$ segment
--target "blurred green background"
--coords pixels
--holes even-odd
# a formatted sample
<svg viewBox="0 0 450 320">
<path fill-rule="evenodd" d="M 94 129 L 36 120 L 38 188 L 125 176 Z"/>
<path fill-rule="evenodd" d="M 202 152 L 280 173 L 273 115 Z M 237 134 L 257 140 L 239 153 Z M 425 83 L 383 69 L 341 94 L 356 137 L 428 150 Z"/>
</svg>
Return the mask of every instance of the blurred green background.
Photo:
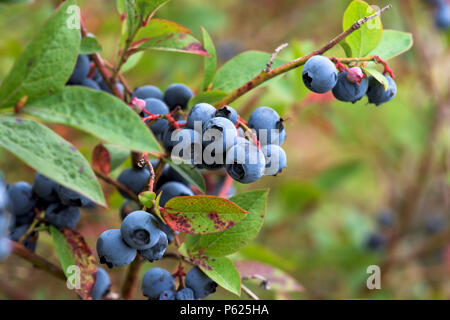
<svg viewBox="0 0 450 320">
<path fill-rule="evenodd" d="M 257 240 L 233 258 L 264 262 L 287 272 L 305 288 L 302 292 L 279 292 L 261 289 L 256 282 L 245 283 L 263 299 L 450 299 L 450 244 L 448 231 L 450 211 L 450 143 L 449 110 L 440 115 L 441 125 L 436 135 L 430 135 L 436 104 L 423 73 L 427 72 L 436 79 L 442 99 L 447 101 L 450 65 L 449 35 L 434 28 L 431 7 L 424 1 L 408 1 L 414 12 L 413 16 L 406 14 L 400 1 L 374 1 L 370 2 L 380 7 L 390 3 L 395 7 L 382 16 L 384 27 L 413 32 L 419 30 L 426 52 L 432 63 L 426 68 L 413 50 L 389 62 L 396 75 L 398 93 L 394 100 L 380 107 L 368 106 L 366 97 L 353 105 L 326 98 L 312 100 L 298 75 L 301 70 L 291 72 L 266 87 L 257 89 L 231 105 L 247 112 L 262 105 L 272 106 L 286 119 L 287 141 L 283 146 L 287 153 L 289 168 L 277 177 L 265 177 L 253 185 L 236 185 L 237 192 L 270 187 L 266 222 Z M 207 29 L 215 42 L 221 64 L 242 51 L 254 49 L 270 52 L 284 41 L 291 44 L 279 55 L 285 59 L 295 58 L 321 46 L 342 31 L 342 14 L 350 1 L 256 0 L 240 1 L 172 0 L 157 13 L 157 17 L 175 21 L 191 29 L 197 38 L 201 38 L 201 25 Z M 184 82 L 197 93 L 202 84 L 203 59 L 197 56 L 165 52 L 149 51 L 144 54 L 138 65 L 124 74 L 132 87 L 148 84 L 159 86 L 163 90 L 173 82 Z M 53 11 L 58 1 L 41 0 L 29 5 L 0 6 L 0 81 L 4 78 L 14 62 L 40 25 Z M 0 269 L 1 280 L 27 293 L 32 299 L 73 299 L 77 296 L 61 282 L 32 267 L 28 262 L 13 256 Z M 114 0 L 79 1 L 88 30 L 96 35 L 103 47 L 102 56 L 112 62 L 117 61 L 121 24 Z M 79 227 L 92 249 L 99 234 L 106 229 L 120 227 L 119 209 L 122 199 L 112 187 L 103 184 L 110 208 L 83 212 Z M 32 182 L 34 171 L 0 148 L 0 168 L 10 183 L 21 180 Z M 88 159 L 98 140 L 74 130 L 57 125 L 51 126 L 56 132 L 75 144 Z M 427 178 L 418 195 L 408 193 L 415 183 L 420 161 L 431 150 L 433 157 Z M 385 266 L 387 261 L 395 261 L 382 270 L 381 290 L 366 290 L 367 267 L 372 264 Z M 59 263 L 49 234 L 41 233 L 36 253 Z M 366 244 L 372 233 L 384 236 L 388 243 L 378 250 L 370 250 Z M 119 292 L 126 268 L 109 270 L 113 283 L 112 292 Z M 406 217 L 399 217 L 399 207 L 411 200 L 418 200 L 413 211 Z M 392 228 L 380 227 L 378 220 L 388 210 L 394 221 Z M 156 264 L 173 270 L 176 262 L 169 260 L 155 264 L 146 263 L 141 274 Z M 209 299 L 236 299 L 232 295 L 221 289 Z M 400 221 L 407 221 L 400 238 L 392 237 Z M 337 46 L 326 55 L 344 57 L 344 52 Z M 8 299 L 12 296 L 0 287 L 0 299 Z M 395 241 L 395 250 L 390 250 L 390 241 Z M 144 298 L 138 291 L 134 298 Z M 111 174 L 118 176 L 120 168 Z M 403 255 L 406 259 L 392 259 Z"/>
</svg>

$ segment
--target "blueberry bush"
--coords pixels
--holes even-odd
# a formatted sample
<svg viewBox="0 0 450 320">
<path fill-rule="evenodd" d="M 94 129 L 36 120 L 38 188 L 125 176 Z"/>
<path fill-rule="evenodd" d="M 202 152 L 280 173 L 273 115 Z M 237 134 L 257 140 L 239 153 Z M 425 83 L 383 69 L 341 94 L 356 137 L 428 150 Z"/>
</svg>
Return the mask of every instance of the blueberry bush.
<svg viewBox="0 0 450 320">
<path fill-rule="evenodd" d="M 290 153 L 284 143 L 290 139 L 289 122 L 298 110 L 275 107 L 277 96 L 268 105 L 258 103 L 261 90 L 284 85 L 284 95 L 297 96 L 302 91 L 302 105 L 338 101 L 356 104 L 362 101 L 378 112 L 388 109 L 399 93 L 396 82 L 402 77 L 389 66 L 390 61 L 413 47 L 412 33 L 383 28 L 382 16 L 391 12 L 391 4 L 377 9 L 360 0 L 350 1 L 343 14 L 342 27 L 325 45 L 309 46 L 295 40 L 264 52 L 249 50 L 224 58 L 223 48 L 216 47 L 206 28 L 201 28 L 201 37 L 197 37 L 184 25 L 158 17 L 160 10 L 178 5 L 167 0 L 117 0 L 115 17 L 121 27 L 113 41 L 119 45 L 103 44 L 87 27 L 92 16 L 86 15 L 80 0 L 61 1 L 18 57 L 0 85 L 0 147 L 24 162 L 35 176 L 33 182 L 6 180 L 10 176 L 6 169 L 0 179 L 0 260 L 7 266 L 14 255 L 27 260 L 37 268 L 64 281 L 82 299 L 129 299 L 143 297 L 153 300 L 197 300 L 206 298 L 220 289 L 243 298 L 258 298 L 246 283 L 258 282 L 264 290 L 274 290 L 281 300 L 286 292 L 302 292 L 303 288 L 282 259 L 273 264 L 267 263 L 276 255 L 259 252 L 259 258 L 247 254 L 271 210 L 286 210 L 268 202 L 269 186 L 281 176 L 290 174 Z M 183 75 L 184 80 L 164 86 L 156 82 L 139 84 L 129 82 L 125 74 L 131 70 L 145 67 L 146 56 L 172 54 L 177 64 L 184 59 L 200 60 L 203 65 L 201 80 L 189 81 L 195 76 Z M 325 173 L 316 186 L 294 184 L 282 191 L 299 211 L 318 201 L 320 181 L 336 180 L 355 169 L 347 165 Z M 379 251 L 390 243 L 386 232 L 372 231 L 364 244 L 369 251 Z M 449 5 L 443 1 L 435 1 L 435 24 L 441 29 L 448 28 Z M 41 237 L 55 249 L 59 265 L 36 251 Z M 64 133 L 67 127 L 83 132 L 94 144 L 73 143 Z M 379 230 L 389 230 L 396 222 L 392 213 L 386 212 L 379 219 Z M 101 223 L 103 207 L 116 212 L 118 220 L 111 224 Z M 125 273 L 120 282 L 111 280 L 121 269 Z M 95 244 L 88 243 L 86 236 L 96 238 Z M 247 98 L 245 106 L 234 102 Z M 372 143 L 383 143 L 377 136 Z"/>
</svg>

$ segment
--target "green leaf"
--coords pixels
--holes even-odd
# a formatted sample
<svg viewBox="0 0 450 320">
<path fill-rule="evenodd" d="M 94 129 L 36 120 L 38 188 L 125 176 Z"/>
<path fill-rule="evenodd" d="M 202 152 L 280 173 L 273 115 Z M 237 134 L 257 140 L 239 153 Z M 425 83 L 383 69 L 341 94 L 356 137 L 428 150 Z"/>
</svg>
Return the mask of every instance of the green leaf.
<svg viewBox="0 0 450 320">
<path fill-rule="evenodd" d="M 380 42 L 377 47 L 367 55 L 379 55 L 382 59 L 387 60 L 391 59 L 409 50 L 413 45 L 413 37 L 411 33 L 392 30 L 386 30 L 383 31 L 382 37 Z"/>
<path fill-rule="evenodd" d="M 368 21 L 360 27 L 361 28 L 353 32 L 346 38 L 346 42 L 351 49 L 352 55 L 354 57 L 362 57 L 367 55 L 371 51 L 377 47 L 382 37 L 383 29 L 380 17 L 376 17 Z M 344 13 L 343 22 L 343 29 L 346 30 L 351 27 L 354 23 L 360 19 L 373 14 L 375 11 L 369 4 L 364 1 L 358 0 L 354 0 L 349 5 Z"/>
<path fill-rule="evenodd" d="M 155 201 L 155 205 L 154 209 L 156 214 L 160 219 L 162 222 L 162 223 L 166 224 L 166 223 L 163 217 L 159 208 L 160 208 L 160 200 L 162 193 L 161 191 L 156 197 Z"/>
<path fill-rule="evenodd" d="M 63 89 L 38 99 L 30 103 L 23 110 L 23 112 L 34 116 L 44 121 L 62 124 L 82 130 L 104 140 L 131 150 L 147 152 L 157 152 L 161 151 L 158 143 L 151 132 L 141 120 L 139 116 L 121 100 L 105 92 L 77 86 L 68 86 Z"/>
<path fill-rule="evenodd" d="M 347 57 L 352 57 L 352 52 L 351 48 L 347 42 L 343 41 L 339 42 L 340 45 L 344 51 Z"/>
<path fill-rule="evenodd" d="M 105 206 L 105 202 L 102 191 L 94 174 L 88 162 L 74 146 L 43 125 L 34 121 L 19 118 L 7 117 L 2 117 L 0 120 L 0 145 L 14 154 L 26 163 L 31 167 L 60 184 L 84 195 L 98 204 Z"/>
<path fill-rule="evenodd" d="M 236 56 L 223 65 L 217 72 L 213 82 L 213 89 L 226 91 L 230 91 L 241 86 L 258 75 L 261 71 L 265 69 L 266 65 L 270 60 L 271 54 L 259 51 L 246 51 Z M 279 59 L 274 60 L 273 68 L 275 68 L 285 63 L 286 62 Z"/>
<path fill-rule="evenodd" d="M 154 205 L 153 204 L 154 199 L 155 201 L 156 195 L 154 192 L 150 191 L 144 191 L 139 194 L 139 200 L 142 205 L 148 208 L 150 208 Z"/>
<path fill-rule="evenodd" d="M 292 276 L 281 270 L 268 265 L 257 262 L 249 261 L 238 261 L 234 263 L 242 279 L 243 278 L 251 279 L 256 276 L 263 277 L 266 281 L 268 289 L 277 291 L 278 292 L 300 292 L 304 290 L 303 286 L 295 279 Z M 258 278 L 256 281 L 261 282 Z"/>
<path fill-rule="evenodd" d="M 200 190 L 201 192 L 206 193 L 206 185 L 203 177 L 197 169 L 190 165 L 182 163 L 178 164 L 176 164 L 172 161 L 170 160 L 166 160 L 167 164 L 168 164 L 185 179 L 190 183 Z"/>
<path fill-rule="evenodd" d="M 142 20 L 143 21 L 154 15 L 154 14 L 161 6 L 165 4 L 169 0 L 136 0 L 136 6 L 137 12 L 140 16 Z"/>
<path fill-rule="evenodd" d="M 259 245 L 255 244 L 251 244 L 239 251 L 239 257 L 243 257 L 246 260 L 257 261 L 287 271 L 295 271 L 296 267 L 297 267 L 295 261 L 284 257 L 280 255 L 276 252 L 271 251 L 269 248 Z"/>
<path fill-rule="evenodd" d="M 365 68 L 363 67 L 362 69 L 366 75 L 367 76 L 372 76 L 379 82 L 384 85 L 385 89 L 386 90 L 387 90 L 389 85 L 388 81 L 384 75 L 380 72 L 377 70 L 373 68 Z"/>
<path fill-rule="evenodd" d="M 62 269 L 68 279 L 71 274 L 67 273 L 69 266 L 75 265 L 75 261 L 71 251 L 68 246 L 66 240 L 64 236 L 58 229 L 53 226 L 50 226 L 50 233 L 52 237 L 58 257 L 60 261 Z"/>
<path fill-rule="evenodd" d="M 3 4 L 23 4 L 30 3 L 34 0 L 0 0 L 0 5 Z"/>
<path fill-rule="evenodd" d="M 213 90 L 209 91 L 205 91 L 198 94 L 192 98 L 190 100 L 188 104 L 189 108 L 190 108 L 199 103 L 208 103 L 213 105 L 217 102 L 219 101 L 227 95 L 227 92 L 218 90 Z"/>
<path fill-rule="evenodd" d="M 105 144 L 104 147 L 108 150 L 110 158 L 110 170 L 112 171 L 118 168 L 122 163 L 126 161 L 130 154 L 130 151 L 110 144 Z"/>
<path fill-rule="evenodd" d="M 206 50 L 210 55 L 210 57 L 205 57 L 204 66 L 204 77 L 203 90 L 207 90 L 209 86 L 213 81 L 216 70 L 217 65 L 217 61 L 216 50 L 213 42 L 209 34 L 202 26 L 203 44 Z"/>
<path fill-rule="evenodd" d="M 97 39 L 93 37 L 88 36 L 82 38 L 80 46 L 80 54 L 88 54 L 97 53 L 102 51 L 102 48 Z"/>
<path fill-rule="evenodd" d="M 246 216 L 247 212 L 228 199 L 212 196 L 181 196 L 170 199 L 165 205 L 163 214 L 164 219 L 169 226 L 174 230 L 186 233 L 197 234 L 205 234 L 219 232 L 235 226 L 239 222 Z"/>
<path fill-rule="evenodd" d="M 257 236 L 264 222 L 266 211 L 266 206 L 268 190 L 257 190 L 237 195 L 229 199 L 243 209 L 248 211 L 249 213 L 242 221 L 232 228 L 219 233 L 198 236 L 194 235 L 188 235 L 186 241 L 190 244 L 186 247 L 190 254 L 194 254 L 200 251 L 205 254 L 216 256 L 225 256 L 238 251 L 245 246 Z M 199 237 L 198 242 L 192 241 L 194 237 Z"/>
<path fill-rule="evenodd" d="M 73 11 L 68 11 L 68 7 L 75 4 L 75 0 L 69 0 L 64 2 L 61 6 L 44 25 L 40 28 L 38 33 L 25 49 L 21 56 L 17 59 L 13 67 L 0 88 L 0 108 L 10 107 L 26 96 L 29 100 L 60 88 L 64 86 L 71 74 L 75 65 L 79 50 L 80 40 L 80 33 L 79 29 L 67 27 L 75 17 Z"/>
<path fill-rule="evenodd" d="M 133 49 L 139 50 L 154 49 L 152 50 L 168 51 L 186 53 L 200 55 L 205 56 L 209 56 L 209 53 L 205 50 L 200 42 L 191 35 L 186 33 L 174 32 L 168 35 L 162 35 L 149 38 L 141 40 L 140 43 Z"/>
<path fill-rule="evenodd" d="M 215 281 L 218 285 L 227 290 L 240 297 L 241 291 L 241 281 L 239 273 L 234 265 L 230 259 L 225 257 L 221 257 L 203 256 L 205 255 L 197 257 L 190 257 L 195 264 L 210 278 Z"/>
<path fill-rule="evenodd" d="M 161 19 L 151 19 L 145 27 L 140 29 L 138 33 L 136 38 L 138 42 L 143 41 L 147 38 L 150 38 L 165 35 L 169 35 L 175 32 L 184 33 L 192 33 L 189 29 L 175 22 L 169 20 Z"/>
<path fill-rule="evenodd" d="M 121 15 L 125 12 L 125 4 L 124 0 L 116 0 L 116 5 L 118 13 Z"/>
<path fill-rule="evenodd" d="M 140 61 L 144 54 L 144 52 L 138 52 L 136 53 L 131 55 L 123 65 L 121 69 L 122 74 L 123 73 L 128 71 L 134 68 Z"/>
</svg>

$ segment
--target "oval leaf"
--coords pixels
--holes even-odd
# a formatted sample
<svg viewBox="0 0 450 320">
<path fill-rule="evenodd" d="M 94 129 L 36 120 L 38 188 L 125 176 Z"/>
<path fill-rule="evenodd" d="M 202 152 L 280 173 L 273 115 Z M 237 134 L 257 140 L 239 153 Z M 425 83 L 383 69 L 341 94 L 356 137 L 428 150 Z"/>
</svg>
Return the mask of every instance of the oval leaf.
<svg viewBox="0 0 450 320">
<path fill-rule="evenodd" d="M 141 120 L 139 116 L 121 100 L 105 92 L 77 86 L 68 86 L 50 95 L 40 98 L 28 104 L 23 110 L 23 112 L 34 116 L 44 121 L 62 124 L 82 130 L 111 143 L 136 151 L 153 152 L 157 152 L 161 151 L 159 145 L 151 132 Z"/>
<path fill-rule="evenodd" d="M 398 31 L 394 30 L 384 30 L 382 36 L 381 40 L 377 47 L 367 55 L 379 55 L 382 59 L 387 60 L 391 59 L 409 50 L 413 45 L 413 38 L 411 33 Z"/>
<path fill-rule="evenodd" d="M 196 169 L 192 166 L 184 163 L 176 164 L 170 160 L 168 159 L 165 161 L 178 173 L 186 180 L 197 188 L 204 193 L 206 193 L 206 185 L 203 177 L 197 169 Z"/>
<path fill-rule="evenodd" d="M 199 235 L 188 235 L 186 239 L 186 248 L 190 254 L 201 252 L 208 255 L 219 256 L 223 256 L 231 254 L 238 251 L 245 246 L 257 236 L 264 222 L 268 192 L 268 190 L 257 190 L 237 195 L 229 199 L 243 209 L 248 211 L 249 213 L 242 221 L 231 229 L 219 233 L 197 236 Z M 192 240 L 197 237 L 197 241 Z"/>
<path fill-rule="evenodd" d="M 217 65 L 217 61 L 216 50 L 213 42 L 208 32 L 202 27 L 203 44 L 205 48 L 210 55 L 210 57 L 205 57 L 204 68 L 204 79 L 203 90 L 207 90 L 209 86 L 213 81 Z"/>
<path fill-rule="evenodd" d="M 382 73 L 375 69 L 371 68 L 362 68 L 365 74 L 369 76 L 372 76 L 385 87 L 385 90 L 387 90 L 389 85 L 388 81 L 384 75 Z"/>
<path fill-rule="evenodd" d="M 10 107 L 26 96 L 29 100 L 55 90 L 63 87 L 70 76 L 75 65 L 79 50 L 80 40 L 80 33 L 79 29 L 67 27 L 69 23 L 77 23 L 80 21 L 74 21 L 74 12 L 67 9 L 76 2 L 72 0 L 64 2 L 61 6 L 45 24 L 39 30 L 39 32 L 31 42 L 27 46 L 23 53 L 16 61 L 13 67 L 0 88 L 0 108 Z"/>
<path fill-rule="evenodd" d="M 380 17 L 376 17 L 368 21 L 360 27 L 361 28 L 348 35 L 345 41 L 349 46 L 353 57 L 363 57 L 378 46 L 382 37 L 383 29 Z M 351 27 L 354 23 L 360 19 L 373 14 L 375 11 L 369 4 L 364 1 L 358 0 L 354 0 L 349 5 L 344 13 L 343 22 L 343 29 L 346 30 Z"/>
<path fill-rule="evenodd" d="M 103 146 L 102 144 L 98 144 L 94 149 L 92 155 L 92 162 L 94 169 L 95 169 L 101 172 L 106 175 L 110 174 L 111 166 L 111 162 L 110 155 L 108 149 Z"/>
<path fill-rule="evenodd" d="M 164 219 L 169 226 L 174 230 L 186 233 L 195 234 L 205 234 L 219 232 L 235 226 L 239 222 L 246 216 L 247 212 L 229 200 L 223 198 L 212 196 L 182 196 L 170 199 L 165 205 L 163 215 Z"/>
<path fill-rule="evenodd" d="M 259 51 L 246 51 L 236 56 L 223 65 L 216 73 L 213 83 L 213 89 L 226 91 L 230 91 L 243 85 L 255 77 L 265 68 L 271 57 L 271 54 Z M 285 63 L 286 62 L 280 59 L 274 59 L 273 68 L 275 68 Z M 271 81 L 267 81 L 261 86 L 265 85 Z"/>
<path fill-rule="evenodd" d="M 140 38 L 141 39 L 149 38 L 163 35 L 167 35 L 175 32 L 186 33 L 192 33 L 189 29 L 175 22 L 167 20 L 161 19 L 151 19 L 145 27 L 140 29 L 136 38 L 138 43 Z"/>
<path fill-rule="evenodd" d="M 143 50 L 150 49 L 164 51 L 169 51 L 194 54 L 205 56 L 209 56 L 209 53 L 205 49 L 200 42 L 191 35 L 186 33 L 175 32 L 170 34 L 147 38 L 140 40 L 138 45 L 133 47 L 137 50 Z"/>
<path fill-rule="evenodd" d="M 58 183 L 71 189 L 85 196 L 99 204 L 105 206 L 105 202 L 102 191 L 94 174 L 88 162 L 78 150 L 71 144 L 43 125 L 34 121 L 18 118 L 8 117 L 0 118 L 0 145 L 14 154 L 26 163 L 31 167 Z"/>
</svg>

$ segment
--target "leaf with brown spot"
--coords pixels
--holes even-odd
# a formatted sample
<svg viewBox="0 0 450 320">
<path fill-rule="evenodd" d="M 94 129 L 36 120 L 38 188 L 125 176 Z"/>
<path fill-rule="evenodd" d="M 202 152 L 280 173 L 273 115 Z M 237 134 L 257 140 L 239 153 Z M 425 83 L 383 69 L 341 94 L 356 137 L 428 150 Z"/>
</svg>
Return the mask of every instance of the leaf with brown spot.
<svg viewBox="0 0 450 320">
<path fill-rule="evenodd" d="M 298 281 L 285 272 L 279 269 L 263 263 L 250 261 L 236 261 L 235 264 L 236 268 L 237 268 L 242 279 L 253 279 L 260 282 L 264 280 L 266 288 L 280 292 L 300 292 L 304 290 L 303 286 L 297 282 Z"/>
<path fill-rule="evenodd" d="M 99 144 L 94 148 L 92 156 L 93 167 L 97 170 L 101 172 L 106 175 L 110 174 L 111 166 L 111 159 L 110 154 L 107 148 L 101 144 Z"/>
<path fill-rule="evenodd" d="M 191 234 L 207 234 L 219 232 L 226 230 L 234 226 L 238 223 L 246 216 L 248 212 L 229 200 L 220 197 L 199 195 L 201 196 L 185 196 L 172 198 L 166 204 L 162 213 L 165 221 L 173 230 Z"/>
</svg>

